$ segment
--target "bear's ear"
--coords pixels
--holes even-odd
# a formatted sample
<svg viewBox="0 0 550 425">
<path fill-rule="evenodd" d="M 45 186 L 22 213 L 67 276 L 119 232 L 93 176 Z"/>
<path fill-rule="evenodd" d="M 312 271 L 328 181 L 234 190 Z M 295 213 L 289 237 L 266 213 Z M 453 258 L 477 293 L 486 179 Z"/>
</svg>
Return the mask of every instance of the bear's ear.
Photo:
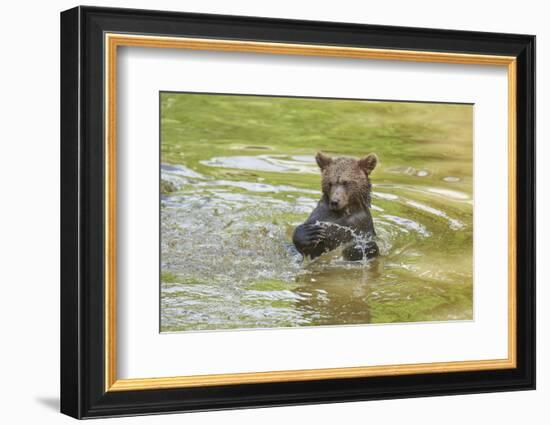
<svg viewBox="0 0 550 425">
<path fill-rule="evenodd" d="M 325 169 L 326 167 L 332 163 L 332 158 L 329 157 L 320 152 L 318 152 L 315 158 L 317 163 L 321 170 Z"/>
<path fill-rule="evenodd" d="M 370 154 L 365 157 L 359 160 L 359 166 L 365 173 L 369 174 L 373 171 L 376 166 L 378 161 L 378 157 L 374 154 Z"/>
</svg>

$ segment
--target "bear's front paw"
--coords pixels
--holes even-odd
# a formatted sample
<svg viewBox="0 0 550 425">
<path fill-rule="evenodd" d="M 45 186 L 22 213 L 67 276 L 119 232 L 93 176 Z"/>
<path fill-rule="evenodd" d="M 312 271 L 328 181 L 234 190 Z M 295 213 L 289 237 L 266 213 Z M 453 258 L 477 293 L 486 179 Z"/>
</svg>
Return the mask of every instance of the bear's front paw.
<svg viewBox="0 0 550 425">
<path fill-rule="evenodd" d="M 315 224 L 305 224 L 298 227 L 294 236 L 294 240 L 296 245 L 302 248 L 311 247 L 315 247 L 325 239 L 326 235 L 325 229 L 319 225 Z"/>
<path fill-rule="evenodd" d="M 326 237 L 326 232 L 325 228 L 317 224 L 309 224 L 305 225 L 304 234 L 306 238 L 307 244 L 315 246 L 322 242 Z"/>
</svg>

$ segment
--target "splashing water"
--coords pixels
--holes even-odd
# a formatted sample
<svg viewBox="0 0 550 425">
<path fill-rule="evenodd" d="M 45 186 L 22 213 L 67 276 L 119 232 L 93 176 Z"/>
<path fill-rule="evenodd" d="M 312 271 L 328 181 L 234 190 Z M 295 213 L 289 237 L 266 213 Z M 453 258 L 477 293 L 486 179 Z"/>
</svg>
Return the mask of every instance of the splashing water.
<svg viewBox="0 0 550 425">
<path fill-rule="evenodd" d="M 353 243 L 353 247 L 361 251 L 362 253 L 362 259 L 358 261 L 361 261 L 365 266 L 369 260 L 367 257 L 367 252 L 371 247 L 371 243 L 375 240 L 372 236 L 361 233 L 358 233 L 349 227 L 343 226 L 337 223 L 320 221 L 316 221 L 315 224 L 322 227 L 326 229 L 331 228 L 339 229 L 348 234 L 352 237 Z"/>
</svg>

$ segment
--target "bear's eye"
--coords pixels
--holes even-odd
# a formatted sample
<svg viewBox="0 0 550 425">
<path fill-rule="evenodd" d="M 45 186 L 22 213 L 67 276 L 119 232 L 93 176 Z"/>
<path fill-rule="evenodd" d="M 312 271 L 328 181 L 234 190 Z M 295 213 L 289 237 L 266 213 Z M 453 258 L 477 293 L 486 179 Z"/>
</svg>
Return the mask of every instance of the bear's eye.
<svg viewBox="0 0 550 425">
<path fill-rule="evenodd" d="M 342 181 L 342 185 L 345 186 L 347 186 L 349 182 L 347 181 Z"/>
</svg>

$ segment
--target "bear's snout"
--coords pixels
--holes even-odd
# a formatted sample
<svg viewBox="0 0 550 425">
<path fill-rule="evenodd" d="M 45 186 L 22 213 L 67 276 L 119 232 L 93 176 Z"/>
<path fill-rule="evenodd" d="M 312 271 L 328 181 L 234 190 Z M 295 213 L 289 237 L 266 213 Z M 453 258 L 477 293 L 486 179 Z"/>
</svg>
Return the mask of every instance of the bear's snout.
<svg viewBox="0 0 550 425">
<path fill-rule="evenodd" d="M 345 189 L 340 185 L 338 185 L 333 188 L 330 198 L 329 203 L 329 208 L 336 211 L 345 208 L 347 205 L 347 194 Z"/>
</svg>

